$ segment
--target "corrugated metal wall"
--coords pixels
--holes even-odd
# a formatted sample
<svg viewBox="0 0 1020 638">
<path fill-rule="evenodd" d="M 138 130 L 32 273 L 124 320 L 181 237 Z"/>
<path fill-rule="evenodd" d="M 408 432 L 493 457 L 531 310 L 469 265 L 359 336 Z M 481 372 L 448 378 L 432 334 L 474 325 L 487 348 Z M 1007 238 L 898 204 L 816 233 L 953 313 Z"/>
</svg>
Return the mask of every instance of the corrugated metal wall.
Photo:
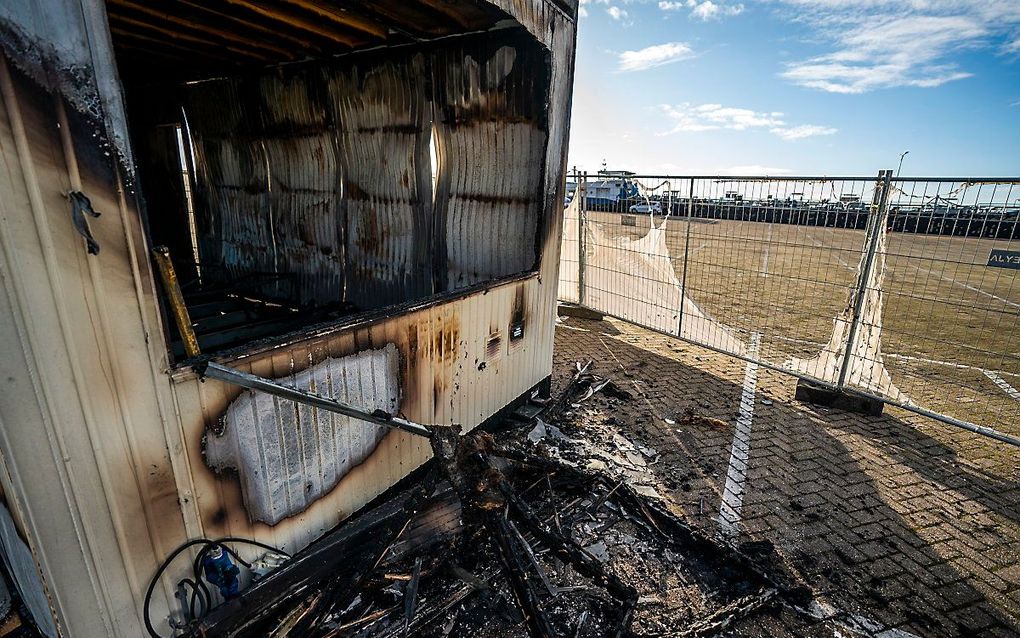
<svg viewBox="0 0 1020 638">
<path fill-rule="evenodd" d="M 185 527 L 187 469 L 170 451 L 180 449 L 164 358 L 155 349 L 161 340 L 151 285 L 142 275 L 149 267 L 135 256 L 142 242 L 137 212 L 128 206 L 102 148 L 96 147 L 92 126 L 70 114 L 69 127 L 57 127 L 64 104 L 9 68 L 6 59 L 0 67 L 0 163 L 0 266 L 0 360 L 4 361 L 0 397 L 0 434 L 6 473 L 1 477 L 8 504 L 36 557 L 63 633 L 77 636 L 140 635 L 139 603 L 156 563 L 183 538 L 201 531 L 200 526 Z M 101 216 L 91 227 L 102 248 L 101 257 L 89 257 L 71 224 L 69 203 L 64 195 L 74 187 L 88 193 Z"/>
<path fill-rule="evenodd" d="M 134 197 L 114 168 L 92 120 L 78 116 L 64 102 L 40 89 L 5 62 L 0 67 L 0 246 L 0 359 L 3 363 L 0 398 L 0 482 L 15 520 L 34 553 L 62 633 L 73 636 L 139 636 L 143 593 L 160 560 L 186 538 L 232 535 L 253 538 L 292 550 L 307 544 L 425 461 L 429 453 L 426 442 L 403 432 L 389 432 L 367 458 L 306 509 L 273 525 L 251 521 L 236 475 L 214 473 L 204 459 L 203 439 L 242 391 L 214 381 L 201 382 L 188 372 L 170 375 L 146 243 Z M 573 25 L 558 10 L 543 9 L 542 41 L 552 50 L 553 64 L 543 194 L 549 215 L 535 239 L 544 249 L 538 274 L 438 304 L 422 304 L 399 315 L 376 318 L 249 355 L 231 364 L 260 375 L 286 379 L 326 360 L 393 345 L 399 354 L 400 412 L 413 421 L 475 425 L 550 374 L 556 290 L 560 204 L 573 51 Z M 311 131 L 288 149 L 274 151 L 284 158 L 324 149 L 323 178 L 311 183 L 296 175 L 279 196 L 295 198 L 279 206 L 298 208 L 332 195 L 325 183 L 335 162 Z M 244 188 L 272 173 L 265 150 L 229 148 L 215 163 L 219 184 Z M 91 225 L 103 251 L 89 257 L 71 223 L 66 191 L 82 189 L 103 215 Z M 153 618 L 164 619 L 182 569 L 170 571 L 153 598 Z M 311 100 L 298 121 L 278 118 L 273 125 L 315 128 L 322 114 Z M 263 200 L 220 194 L 261 222 Z M 313 228 L 314 241 L 324 243 L 336 236 L 331 229 Z M 548 3 L 517 1 L 532 17 Z M 523 327 L 523 338 L 509 339 L 510 324 Z M 89 17 L 96 15 L 96 3 L 84 0 Z M 328 290 L 338 283 L 310 278 Z M 261 254 L 245 253 L 244 259 L 263 260 Z M 69 113 L 65 127 L 59 126 L 65 107 Z M 300 91 L 286 99 L 305 100 Z M 277 166 L 284 175 L 294 167 Z"/>
<path fill-rule="evenodd" d="M 547 142 L 548 52 L 530 38 L 507 31 L 430 46 L 346 56 L 337 60 L 243 80 L 217 80 L 187 86 L 186 119 L 195 141 L 203 262 L 220 265 L 205 276 L 224 279 L 259 273 L 299 273 L 299 278 L 265 285 L 266 295 L 290 297 L 302 304 L 327 305 L 344 300 L 361 309 L 375 308 L 534 269 L 543 207 L 543 159 Z M 429 144 L 435 127 L 440 168 L 434 206 Z M 308 157 L 316 163 L 316 171 L 308 171 Z"/>
<path fill-rule="evenodd" d="M 431 132 L 428 96 L 429 75 L 426 57 L 419 53 L 401 59 L 368 55 L 348 66 L 325 70 L 331 106 L 336 122 L 344 185 L 343 207 L 349 230 L 346 266 L 349 282 L 346 299 L 359 308 L 371 308 L 425 296 L 433 291 L 428 253 L 432 203 L 431 172 L 428 143 Z"/>
<path fill-rule="evenodd" d="M 542 202 L 543 154 L 546 144 L 547 59 L 542 53 L 524 46 L 511 46 L 492 38 L 479 45 L 443 48 L 434 65 L 436 76 L 436 125 L 441 169 L 437 197 L 437 243 L 441 255 L 445 252 L 445 289 L 456 289 L 498 276 L 524 271 L 533 268 Z"/>
</svg>

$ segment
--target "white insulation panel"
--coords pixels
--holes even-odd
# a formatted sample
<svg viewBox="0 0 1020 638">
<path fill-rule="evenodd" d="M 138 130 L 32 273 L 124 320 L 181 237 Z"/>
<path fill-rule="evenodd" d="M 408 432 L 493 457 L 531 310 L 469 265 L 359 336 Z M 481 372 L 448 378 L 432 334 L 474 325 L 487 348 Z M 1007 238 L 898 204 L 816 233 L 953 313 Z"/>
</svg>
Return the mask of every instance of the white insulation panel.
<svg viewBox="0 0 1020 638">
<path fill-rule="evenodd" d="M 217 471 L 234 470 L 240 479 L 245 507 L 251 520 L 274 525 L 283 519 L 303 511 L 336 486 L 340 479 L 372 453 L 386 434 L 388 428 L 280 398 L 264 392 L 249 391 L 242 394 L 230 404 L 222 420 L 222 433 L 207 435 L 205 453 L 208 465 Z M 339 359 L 329 358 L 281 381 L 289 386 L 371 411 L 380 410 L 395 414 L 399 405 L 399 353 L 392 343 L 383 348 L 365 351 Z"/>
</svg>

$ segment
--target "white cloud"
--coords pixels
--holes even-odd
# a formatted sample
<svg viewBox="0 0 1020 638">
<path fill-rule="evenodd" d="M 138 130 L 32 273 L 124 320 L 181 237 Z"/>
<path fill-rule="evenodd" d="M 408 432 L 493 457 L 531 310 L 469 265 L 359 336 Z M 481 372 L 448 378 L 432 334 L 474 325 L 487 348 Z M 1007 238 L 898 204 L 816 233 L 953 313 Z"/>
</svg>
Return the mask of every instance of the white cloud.
<svg viewBox="0 0 1020 638">
<path fill-rule="evenodd" d="M 724 106 L 720 104 L 707 104 L 695 105 L 685 103 L 678 105 L 660 105 L 661 109 L 673 123 L 673 128 L 659 135 L 665 135 L 684 132 L 699 132 L 726 129 L 740 131 L 755 129 L 767 130 L 785 140 L 792 141 L 814 136 L 835 134 L 839 129 L 825 126 L 811 125 L 788 125 L 782 112 L 758 112 L 750 109 Z"/>
<path fill-rule="evenodd" d="M 733 16 L 738 15 L 743 12 L 744 8 L 742 4 L 734 5 L 719 5 L 709 0 L 705 0 L 697 4 L 692 8 L 691 15 L 704 21 L 712 19 L 717 19 L 723 16 Z"/>
<path fill-rule="evenodd" d="M 803 139 L 809 137 L 831 135 L 837 133 L 838 129 L 831 127 L 812 125 L 800 125 L 787 128 L 777 127 L 769 131 L 786 140 L 794 140 Z"/>
<path fill-rule="evenodd" d="M 744 130 L 749 128 L 778 127 L 784 124 L 782 112 L 756 112 L 750 109 L 727 107 L 720 104 L 709 104 L 693 105 L 685 103 L 676 106 L 662 105 L 662 109 L 670 119 L 674 120 L 674 126 L 668 133 L 687 132 L 696 132 L 721 129 Z"/>
<path fill-rule="evenodd" d="M 663 11 L 677 11 L 690 8 L 690 16 L 705 21 L 713 19 L 718 19 L 725 16 L 735 16 L 743 12 L 744 4 L 719 4 L 710 0 L 681 0 L 677 1 L 667 0 L 660 0 L 657 7 Z"/>
<path fill-rule="evenodd" d="M 634 71 L 647 69 L 694 57 L 694 53 L 687 43 L 679 42 L 672 42 L 651 46 L 635 51 L 625 51 L 619 54 L 619 71 Z"/>
<path fill-rule="evenodd" d="M 614 20 L 618 21 L 628 17 L 628 12 L 614 5 L 615 6 L 609 6 L 606 10 L 607 14 Z"/>
<path fill-rule="evenodd" d="M 1020 26 L 1020 3 L 1016 0 L 778 0 L 789 8 L 790 19 L 811 25 L 823 39 L 834 43 L 833 51 L 791 63 L 780 76 L 800 86 L 836 93 L 862 93 L 879 89 L 905 86 L 928 88 L 971 77 L 972 72 L 959 66 L 955 59 L 958 53 L 967 49 L 995 47 L 1005 53 L 1020 51 L 1020 40 L 1008 41 Z"/>
</svg>

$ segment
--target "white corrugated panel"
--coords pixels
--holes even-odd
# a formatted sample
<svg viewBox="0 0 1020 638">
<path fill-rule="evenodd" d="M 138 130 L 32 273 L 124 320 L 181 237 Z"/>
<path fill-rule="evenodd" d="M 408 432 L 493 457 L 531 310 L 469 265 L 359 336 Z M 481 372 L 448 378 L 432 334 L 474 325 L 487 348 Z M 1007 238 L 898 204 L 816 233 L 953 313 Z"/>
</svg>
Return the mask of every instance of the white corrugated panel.
<svg viewBox="0 0 1020 638">
<path fill-rule="evenodd" d="M 387 433 L 387 428 L 287 400 L 263 392 L 249 391 L 243 393 L 230 404 L 220 421 L 219 432 L 207 434 L 205 449 L 206 462 L 216 471 L 234 470 L 241 481 L 244 505 L 252 521 L 273 525 L 304 510 L 334 488 L 341 478 L 371 455 Z M 390 343 L 385 348 L 365 351 L 339 359 L 327 358 L 284 380 L 290 386 L 367 410 L 395 413 L 399 406 L 399 355 L 396 347 Z"/>
</svg>

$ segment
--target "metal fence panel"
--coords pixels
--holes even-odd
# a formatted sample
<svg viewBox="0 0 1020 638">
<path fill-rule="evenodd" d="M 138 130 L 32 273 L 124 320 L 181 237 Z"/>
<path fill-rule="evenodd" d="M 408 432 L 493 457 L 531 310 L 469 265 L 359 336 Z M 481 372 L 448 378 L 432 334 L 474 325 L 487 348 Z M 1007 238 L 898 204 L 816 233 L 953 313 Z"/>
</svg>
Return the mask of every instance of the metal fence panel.
<svg viewBox="0 0 1020 638">
<path fill-rule="evenodd" d="M 887 170 L 874 177 L 651 177 L 611 173 L 575 176 L 577 189 L 568 207 L 559 297 L 628 321 L 811 380 L 860 392 L 970 429 L 999 428 L 1010 438 L 1020 435 L 1020 220 L 1020 180 L 895 178 Z"/>
</svg>

